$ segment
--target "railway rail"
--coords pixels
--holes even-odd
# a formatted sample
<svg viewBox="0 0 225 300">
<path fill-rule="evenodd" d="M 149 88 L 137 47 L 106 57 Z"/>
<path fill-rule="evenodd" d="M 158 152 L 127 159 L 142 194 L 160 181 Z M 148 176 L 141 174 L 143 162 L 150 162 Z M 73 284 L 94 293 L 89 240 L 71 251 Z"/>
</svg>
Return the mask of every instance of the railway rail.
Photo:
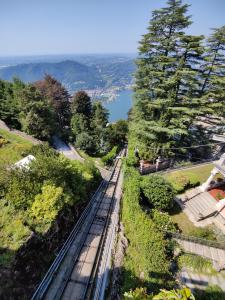
<svg viewBox="0 0 225 300">
<path fill-rule="evenodd" d="M 108 246 L 107 238 L 112 221 L 112 217 L 115 207 L 118 209 L 117 197 L 118 191 L 121 179 L 120 173 L 121 165 L 121 156 L 125 154 L 124 149 L 115 161 L 111 174 L 107 180 L 103 180 L 99 187 L 93 196 L 59 253 L 34 294 L 31 300 L 38 300 L 42 299 L 49 300 L 67 300 L 102 299 L 103 292 L 99 293 L 100 290 L 105 288 L 105 279 L 102 281 L 104 284 L 100 285 L 98 275 L 102 267 L 103 253 Z M 113 235 L 111 230 L 109 235 Z"/>
</svg>

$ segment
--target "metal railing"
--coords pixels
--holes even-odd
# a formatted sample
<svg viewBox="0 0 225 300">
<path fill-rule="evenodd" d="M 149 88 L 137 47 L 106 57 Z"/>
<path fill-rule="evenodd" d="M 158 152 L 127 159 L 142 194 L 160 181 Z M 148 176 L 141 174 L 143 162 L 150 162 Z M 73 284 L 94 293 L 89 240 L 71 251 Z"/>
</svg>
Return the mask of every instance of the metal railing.
<svg viewBox="0 0 225 300">
<path fill-rule="evenodd" d="M 78 220 L 69 236 L 52 264 L 34 294 L 32 298 L 32 300 L 43 299 L 44 296 L 52 281 L 57 273 L 60 266 L 78 233 L 81 227 L 88 215 L 92 208 L 95 201 L 96 201 L 96 197 L 101 188 L 103 189 L 103 194 L 105 193 L 110 182 L 113 176 L 117 166 L 119 160 L 115 160 L 113 168 L 112 168 L 108 179 L 106 180 L 103 179 L 97 190 L 95 192 L 85 209 Z"/>
<path fill-rule="evenodd" d="M 225 250 L 225 243 L 212 240 L 210 240 L 193 236 L 184 235 L 184 234 L 178 232 L 174 232 L 164 231 L 167 236 L 173 238 L 182 240 L 189 241 L 194 243 L 203 245 L 215 248 L 217 248 Z"/>
</svg>

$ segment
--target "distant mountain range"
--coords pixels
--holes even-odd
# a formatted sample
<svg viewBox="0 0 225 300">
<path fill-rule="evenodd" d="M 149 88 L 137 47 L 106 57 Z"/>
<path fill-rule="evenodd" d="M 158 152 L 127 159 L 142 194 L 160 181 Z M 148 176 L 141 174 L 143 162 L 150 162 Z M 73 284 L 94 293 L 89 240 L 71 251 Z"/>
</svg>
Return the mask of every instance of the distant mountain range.
<svg viewBox="0 0 225 300">
<path fill-rule="evenodd" d="M 118 87 L 123 88 L 132 83 L 133 78 L 133 74 L 135 71 L 135 64 L 133 59 L 126 57 L 113 56 L 109 57 L 90 56 L 86 57 L 81 57 L 79 62 L 72 60 L 67 60 L 59 62 L 40 62 L 19 64 L 0 68 L 0 78 L 2 79 L 11 81 L 15 76 L 26 82 L 34 82 L 43 78 L 45 74 L 50 74 L 58 80 L 71 92 L 81 89 L 107 89 L 115 86 Z"/>
</svg>

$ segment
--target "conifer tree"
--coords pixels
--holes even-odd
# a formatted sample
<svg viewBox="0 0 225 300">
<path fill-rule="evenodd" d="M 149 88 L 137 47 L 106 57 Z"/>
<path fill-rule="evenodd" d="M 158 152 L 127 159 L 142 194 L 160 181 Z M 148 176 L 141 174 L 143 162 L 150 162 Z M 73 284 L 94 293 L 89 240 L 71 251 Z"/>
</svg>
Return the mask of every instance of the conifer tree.
<svg viewBox="0 0 225 300">
<path fill-rule="evenodd" d="M 208 108 L 207 112 L 215 114 L 224 115 L 225 109 L 224 110 L 225 98 L 225 25 L 220 28 L 213 29 L 211 36 L 207 39 L 207 51 L 205 57 L 205 62 L 203 66 L 202 74 L 202 85 L 200 90 L 200 94 L 202 97 L 203 105 Z"/>
<path fill-rule="evenodd" d="M 107 109 L 103 107 L 102 103 L 99 101 L 97 101 L 93 103 L 92 108 L 92 116 L 91 125 L 96 145 L 96 148 L 100 151 L 104 152 L 104 151 L 107 147 L 106 145 L 108 141 L 107 130 L 106 126 L 108 122 L 108 119 L 109 113 Z"/>
<path fill-rule="evenodd" d="M 143 36 L 140 48 L 140 56 L 137 62 L 138 68 L 136 76 L 135 103 L 133 113 L 132 122 L 130 127 L 134 134 L 142 157 L 153 159 L 162 154 L 167 156 L 174 155 L 173 147 L 182 145 L 189 133 L 189 129 L 198 111 L 196 107 L 198 104 L 199 80 L 198 79 L 200 75 L 199 68 L 202 62 L 204 50 L 202 44 L 203 36 L 197 36 L 185 35 L 184 29 L 191 24 L 190 17 L 186 15 L 188 6 L 180 0 L 168 0 L 167 7 L 154 11 L 148 29 L 148 33 Z"/>
</svg>

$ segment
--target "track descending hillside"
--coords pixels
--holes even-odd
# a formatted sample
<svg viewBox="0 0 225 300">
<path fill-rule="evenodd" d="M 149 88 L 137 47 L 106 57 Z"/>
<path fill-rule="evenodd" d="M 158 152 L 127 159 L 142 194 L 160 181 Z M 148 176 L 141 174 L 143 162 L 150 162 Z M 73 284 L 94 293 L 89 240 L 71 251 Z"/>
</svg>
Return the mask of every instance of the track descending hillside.
<svg viewBox="0 0 225 300">
<path fill-rule="evenodd" d="M 43 299 L 49 300 L 56 299 L 61 299 L 65 300 L 74 299 L 78 300 L 89 299 L 103 299 L 104 292 L 106 284 L 106 279 L 101 280 L 102 276 L 108 271 L 108 265 L 102 262 L 110 261 L 109 256 L 111 251 L 109 245 L 114 244 L 108 240 L 114 236 L 112 228 L 116 224 L 115 212 L 118 216 L 118 210 L 121 193 L 121 161 L 120 156 L 115 160 L 112 172 L 108 180 L 103 180 L 101 184 L 78 221 L 66 242 L 61 250 L 41 283 L 33 296 L 32 300 Z M 120 154 L 124 156 L 124 149 Z"/>
</svg>

